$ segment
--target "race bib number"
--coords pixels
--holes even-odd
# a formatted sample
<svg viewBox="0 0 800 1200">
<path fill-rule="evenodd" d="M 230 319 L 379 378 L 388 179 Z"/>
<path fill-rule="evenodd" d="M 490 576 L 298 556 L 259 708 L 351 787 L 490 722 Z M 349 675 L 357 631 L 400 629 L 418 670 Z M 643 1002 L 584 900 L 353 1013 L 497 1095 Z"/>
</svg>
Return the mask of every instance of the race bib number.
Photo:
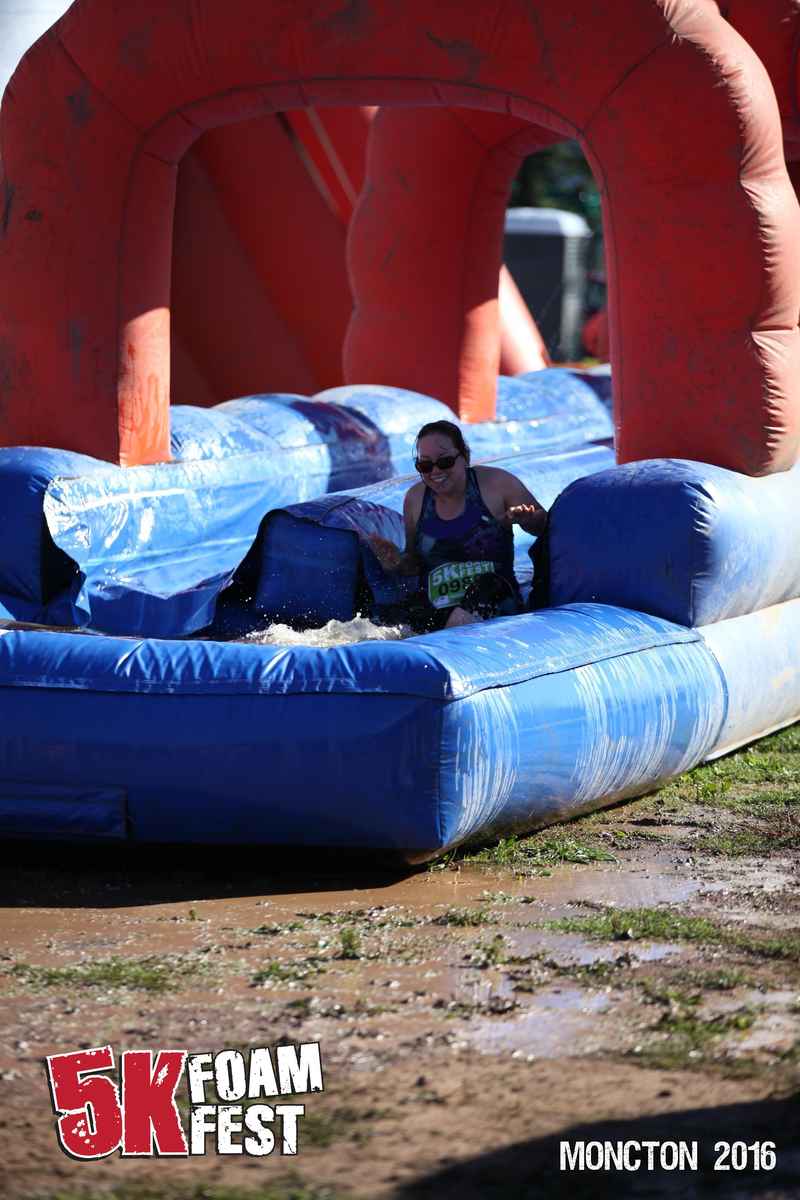
<svg viewBox="0 0 800 1200">
<path fill-rule="evenodd" d="M 461 603 L 469 586 L 480 576 L 494 573 L 494 564 L 490 561 L 460 562 L 442 564 L 431 571 L 428 577 L 428 599 L 432 606 L 437 609 L 453 607 Z"/>
</svg>

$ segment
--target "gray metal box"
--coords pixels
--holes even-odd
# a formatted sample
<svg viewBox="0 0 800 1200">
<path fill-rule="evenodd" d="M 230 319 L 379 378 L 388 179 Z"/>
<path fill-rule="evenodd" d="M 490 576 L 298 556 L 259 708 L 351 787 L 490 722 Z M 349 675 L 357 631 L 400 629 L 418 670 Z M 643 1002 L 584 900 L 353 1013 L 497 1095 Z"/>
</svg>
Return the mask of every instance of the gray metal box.
<svg viewBox="0 0 800 1200">
<path fill-rule="evenodd" d="M 584 319 L 588 255 L 592 235 L 587 222 L 578 214 L 557 209 L 521 207 L 507 210 L 505 225 L 504 259 L 541 331 L 551 357 L 557 361 L 568 361 L 581 356 L 581 332 Z"/>
</svg>

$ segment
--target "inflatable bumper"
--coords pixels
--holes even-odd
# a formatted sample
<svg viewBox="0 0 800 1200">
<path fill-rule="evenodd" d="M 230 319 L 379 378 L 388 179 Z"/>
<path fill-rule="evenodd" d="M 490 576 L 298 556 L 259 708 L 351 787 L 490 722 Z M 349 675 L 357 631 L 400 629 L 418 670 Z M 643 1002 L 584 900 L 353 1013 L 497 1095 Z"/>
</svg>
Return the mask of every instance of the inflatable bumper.
<svg viewBox="0 0 800 1200">
<path fill-rule="evenodd" d="M 787 657 L 786 644 L 800 648 L 800 601 L 696 631 L 609 605 L 575 605 L 493 621 L 491 631 L 477 626 L 397 642 L 365 643 L 329 649 L 199 642 L 141 641 L 43 631 L 6 631 L 0 636 L 3 724 L 0 740 L 0 830 L 6 836 L 175 842 L 315 845 L 388 848 L 420 860 L 467 841 L 525 831 L 649 790 L 708 757 L 796 718 L 800 650 Z M 743 660 L 740 646 L 757 644 L 761 687 L 753 694 L 753 651 Z"/>
<path fill-rule="evenodd" d="M 390 847 L 423 857 L 473 837 L 530 828 L 648 788 L 691 765 L 711 750 L 725 717 L 725 691 L 720 670 L 699 634 L 640 614 L 597 606 L 577 606 L 495 622 L 489 644 L 481 627 L 391 643 L 365 643 L 325 650 L 206 642 L 132 641 L 78 634 L 8 631 L 0 637 L 0 666 L 5 704 L 0 759 L 2 829 L 22 835 L 127 837 L 147 841 L 245 842 Z"/>
</svg>

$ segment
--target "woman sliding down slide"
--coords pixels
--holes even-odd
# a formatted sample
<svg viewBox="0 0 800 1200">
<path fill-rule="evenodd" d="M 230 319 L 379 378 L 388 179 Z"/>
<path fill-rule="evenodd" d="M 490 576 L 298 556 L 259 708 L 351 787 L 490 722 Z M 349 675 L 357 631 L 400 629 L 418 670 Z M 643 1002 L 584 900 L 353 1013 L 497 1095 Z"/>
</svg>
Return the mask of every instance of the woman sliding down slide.
<svg viewBox="0 0 800 1200">
<path fill-rule="evenodd" d="M 417 436 L 415 465 L 423 480 L 412 486 L 404 498 L 405 550 L 386 539 L 374 534 L 368 540 L 384 571 L 420 576 L 422 589 L 406 602 L 405 618 L 418 633 L 477 622 L 489 617 L 513 614 L 522 610 L 522 600 L 513 567 L 513 523 L 535 536 L 544 532 L 548 514 L 520 480 L 505 470 L 487 466 L 469 467 L 470 451 L 458 426 L 448 421 L 437 421 L 424 425 Z"/>
</svg>

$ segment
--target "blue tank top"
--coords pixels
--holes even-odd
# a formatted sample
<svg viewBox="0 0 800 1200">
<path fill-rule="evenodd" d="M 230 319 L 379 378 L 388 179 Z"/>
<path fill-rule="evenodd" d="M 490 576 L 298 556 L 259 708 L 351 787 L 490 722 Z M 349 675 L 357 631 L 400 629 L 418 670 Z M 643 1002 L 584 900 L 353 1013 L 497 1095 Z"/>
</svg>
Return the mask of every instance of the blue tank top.
<svg viewBox="0 0 800 1200">
<path fill-rule="evenodd" d="M 434 493 L 426 485 L 415 537 L 415 550 L 422 567 L 421 582 L 431 604 L 437 609 L 450 608 L 460 603 L 470 585 L 482 575 L 495 573 L 508 583 L 519 605 L 521 599 L 513 567 L 513 530 L 500 523 L 489 510 L 482 498 L 474 469 L 468 469 L 464 511 L 456 517 L 447 521 L 437 514 Z"/>
</svg>

